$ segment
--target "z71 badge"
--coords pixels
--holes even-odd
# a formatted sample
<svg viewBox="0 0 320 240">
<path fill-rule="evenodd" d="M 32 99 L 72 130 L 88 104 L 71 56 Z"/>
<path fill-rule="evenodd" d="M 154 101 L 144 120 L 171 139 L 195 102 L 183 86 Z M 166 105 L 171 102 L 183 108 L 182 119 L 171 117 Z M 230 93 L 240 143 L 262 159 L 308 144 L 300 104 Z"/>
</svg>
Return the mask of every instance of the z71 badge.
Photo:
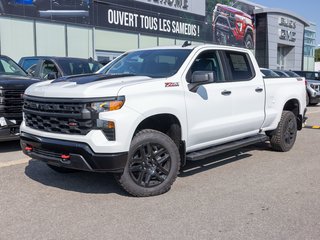
<svg viewBox="0 0 320 240">
<path fill-rule="evenodd" d="M 165 82 L 165 87 L 178 87 L 179 85 L 179 83 L 177 82 L 167 82 L 166 84 Z"/>
</svg>

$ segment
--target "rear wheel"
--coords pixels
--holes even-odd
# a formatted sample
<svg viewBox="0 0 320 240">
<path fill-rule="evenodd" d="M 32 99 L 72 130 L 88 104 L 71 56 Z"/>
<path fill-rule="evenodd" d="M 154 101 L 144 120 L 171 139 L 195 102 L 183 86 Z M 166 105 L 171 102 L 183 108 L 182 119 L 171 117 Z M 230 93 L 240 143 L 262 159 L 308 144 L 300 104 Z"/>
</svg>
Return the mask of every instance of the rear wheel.
<svg viewBox="0 0 320 240">
<path fill-rule="evenodd" d="M 139 197 L 144 197 L 158 195 L 165 193 L 170 189 L 177 176 L 180 166 L 180 157 L 178 149 L 176 145 L 171 138 L 161 132 L 153 130 L 147 129 L 139 132 L 133 139 L 130 147 L 127 164 L 122 175 L 118 176 L 118 183 L 130 194 Z"/>
<path fill-rule="evenodd" d="M 271 136 L 270 142 L 273 149 L 280 152 L 286 152 L 290 150 L 293 146 L 295 142 L 297 133 L 297 123 L 296 116 L 290 111 L 283 111 L 281 118 L 281 119 L 277 128 Z"/>
</svg>

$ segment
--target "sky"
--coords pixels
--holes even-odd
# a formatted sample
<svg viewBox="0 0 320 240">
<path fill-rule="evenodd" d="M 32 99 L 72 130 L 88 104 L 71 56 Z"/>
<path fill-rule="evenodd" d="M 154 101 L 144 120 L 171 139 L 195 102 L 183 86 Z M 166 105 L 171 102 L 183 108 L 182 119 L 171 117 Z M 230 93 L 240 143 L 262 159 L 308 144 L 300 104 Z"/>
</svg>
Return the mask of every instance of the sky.
<svg viewBox="0 0 320 240">
<path fill-rule="evenodd" d="M 320 1 L 318 0 L 249 0 L 252 2 L 272 8 L 277 8 L 284 9 L 304 18 L 305 19 L 311 22 L 316 23 L 317 27 L 317 45 L 319 45 L 320 43 Z"/>
</svg>

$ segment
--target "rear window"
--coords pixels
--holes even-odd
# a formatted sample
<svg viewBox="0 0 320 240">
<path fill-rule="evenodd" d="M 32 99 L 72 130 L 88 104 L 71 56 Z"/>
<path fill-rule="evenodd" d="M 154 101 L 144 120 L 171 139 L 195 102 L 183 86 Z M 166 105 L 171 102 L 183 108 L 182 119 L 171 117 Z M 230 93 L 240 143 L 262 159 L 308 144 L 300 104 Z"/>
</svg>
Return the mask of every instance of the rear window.
<svg viewBox="0 0 320 240">
<path fill-rule="evenodd" d="M 27 70 L 34 65 L 37 65 L 39 61 L 39 59 L 26 59 L 22 61 L 21 67 L 25 70 Z"/>
<path fill-rule="evenodd" d="M 65 75 L 73 75 L 82 74 L 93 73 L 99 70 L 102 66 L 100 63 L 96 62 L 91 62 L 83 60 L 65 59 L 59 59 L 61 60 L 57 60 Z"/>
<path fill-rule="evenodd" d="M 231 77 L 230 81 L 247 81 L 252 79 L 255 75 L 249 56 L 245 53 L 229 51 L 226 51 L 226 57 L 230 67 Z"/>
</svg>

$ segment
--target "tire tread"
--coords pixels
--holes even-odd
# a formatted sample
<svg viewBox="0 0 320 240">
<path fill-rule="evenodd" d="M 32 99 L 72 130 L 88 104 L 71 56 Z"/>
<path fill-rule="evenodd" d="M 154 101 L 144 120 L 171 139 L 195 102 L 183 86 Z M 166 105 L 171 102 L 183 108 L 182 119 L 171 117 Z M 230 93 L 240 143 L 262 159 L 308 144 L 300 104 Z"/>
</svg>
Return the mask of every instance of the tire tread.
<svg viewBox="0 0 320 240">
<path fill-rule="evenodd" d="M 178 166 L 176 169 L 176 171 L 171 179 L 163 187 L 158 189 L 158 190 L 151 192 L 152 191 L 147 191 L 148 189 L 142 192 L 142 191 L 139 192 L 132 188 L 127 184 L 126 183 L 127 179 L 123 175 L 119 177 L 119 175 L 117 181 L 122 188 L 131 195 L 137 197 L 147 197 L 159 195 L 163 194 L 170 190 L 170 189 L 172 185 L 176 179 L 179 171 L 181 162 L 180 159 L 180 155 L 175 143 L 174 142 L 170 137 L 163 133 L 155 130 L 149 129 L 144 129 L 137 133 L 133 139 L 133 143 L 137 138 L 143 137 L 143 135 L 150 134 L 162 135 L 163 137 L 167 138 L 166 141 L 170 141 L 169 142 L 174 148 L 176 152 L 178 162 Z"/>
</svg>

